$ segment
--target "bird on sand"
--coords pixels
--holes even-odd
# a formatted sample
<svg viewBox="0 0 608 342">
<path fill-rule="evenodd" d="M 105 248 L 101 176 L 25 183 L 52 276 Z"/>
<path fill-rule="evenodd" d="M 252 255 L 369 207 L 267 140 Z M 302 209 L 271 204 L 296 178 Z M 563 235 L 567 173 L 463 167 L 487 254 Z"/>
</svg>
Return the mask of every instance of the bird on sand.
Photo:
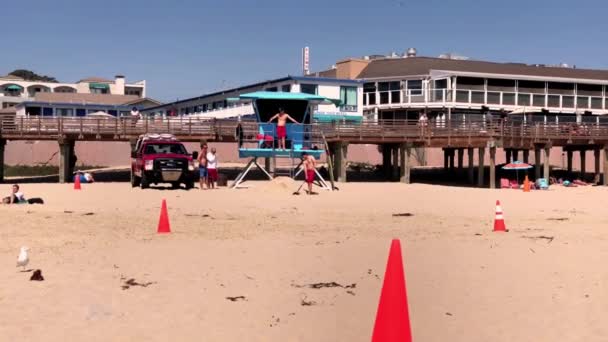
<svg viewBox="0 0 608 342">
<path fill-rule="evenodd" d="M 19 267 L 20 265 L 23 269 L 24 272 L 25 270 L 26 265 L 29 263 L 29 258 L 28 254 L 29 248 L 24 246 L 22 246 L 18 257 L 16 266 Z"/>
</svg>

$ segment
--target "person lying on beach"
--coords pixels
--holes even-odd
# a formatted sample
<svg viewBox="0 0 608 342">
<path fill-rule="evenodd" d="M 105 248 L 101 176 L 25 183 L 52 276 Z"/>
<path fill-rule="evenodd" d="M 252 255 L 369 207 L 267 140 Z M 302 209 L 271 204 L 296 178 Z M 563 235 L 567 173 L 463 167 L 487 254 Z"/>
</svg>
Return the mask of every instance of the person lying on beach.
<svg viewBox="0 0 608 342">
<path fill-rule="evenodd" d="M 14 184 L 12 187 L 12 191 L 10 196 L 3 198 L 3 203 L 6 204 L 12 204 L 25 203 L 26 201 L 23 192 L 20 191 L 20 188 L 18 184 Z"/>
</svg>

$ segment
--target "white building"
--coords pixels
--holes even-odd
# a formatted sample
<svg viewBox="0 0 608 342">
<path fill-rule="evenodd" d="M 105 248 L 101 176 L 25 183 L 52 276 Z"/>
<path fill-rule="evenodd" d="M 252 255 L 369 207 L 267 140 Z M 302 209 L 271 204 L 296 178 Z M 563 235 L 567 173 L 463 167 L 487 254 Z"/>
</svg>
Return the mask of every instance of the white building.
<svg viewBox="0 0 608 342">
<path fill-rule="evenodd" d="M 237 97 L 242 94 L 260 91 L 306 93 L 318 95 L 333 99 L 340 99 L 342 103 L 338 108 L 334 105 L 316 105 L 312 116 L 325 114 L 325 117 L 337 114 L 355 117 L 362 117 L 363 109 L 363 93 L 362 82 L 356 80 L 303 76 L 287 76 L 287 77 L 271 80 L 187 99 L 144 109 L 143 113 L 157 116 L 194 115 L 205 118 L 226 118 L 251 115 L 255 112 L 251 103 L 240 104 L 229 102 L 229 98 Z"/>
<path fill-rule="evenodd" d="M 12 107 L 23 102 L 33 101 L 38 93 L 69 93 L 92 94 L 130 95 L 142 98 L 146 98 L 146 80 L 131 83 L 126 83 L 125 77 L 121 75 L 116 76 L 114 80 L 110 80 L 96 77 L 85 78 L 75 83 L 61 83 L 34 81 L 27 81 L 17 76 L 9 75 L 0 77 L 0 109 Z"/>
</svg>

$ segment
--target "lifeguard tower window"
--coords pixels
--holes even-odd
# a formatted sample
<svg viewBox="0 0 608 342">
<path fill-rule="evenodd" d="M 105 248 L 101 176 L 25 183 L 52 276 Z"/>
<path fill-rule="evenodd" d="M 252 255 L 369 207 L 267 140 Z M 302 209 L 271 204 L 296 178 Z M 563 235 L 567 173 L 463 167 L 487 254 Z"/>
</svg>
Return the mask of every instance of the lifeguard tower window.
<svg viewBox="0 0 608 342">
<path fill-rule="evenodd" d="M 279 112 L 279 108 L 281 108 L 295 120 L 302 124 L 310 124 L 310 115 L 307 114 L 308 101 L 302 100 L 282 100 L 260 99 L 256 101 L 256 105 L 259 115 L 260 122 L 267 122 L 271 117 Z"/>
</svg>

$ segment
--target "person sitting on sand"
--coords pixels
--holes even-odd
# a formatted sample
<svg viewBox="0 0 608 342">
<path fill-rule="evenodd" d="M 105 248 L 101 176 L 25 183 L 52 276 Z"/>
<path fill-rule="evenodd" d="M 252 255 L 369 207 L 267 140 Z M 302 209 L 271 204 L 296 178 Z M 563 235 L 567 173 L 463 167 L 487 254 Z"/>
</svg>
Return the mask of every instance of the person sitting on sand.
<svg viewBox="0 0 608 342">
<path fill-rule="evenodd" d="M 312 186 L 314 181 L 315 176 L 315 172 L 316 162 L 314 156 L 310 155 L 306 153 L 303 153 L 302 156 L 303 165 L 305 173 L 305 178 L 308 188 L 308 192 L 306 192 L 310 195 L 315 194 L 312 190 Z"/>
<path fill-rule="evenodd" d="M 279 113 L 275 114 L 268 122 L 269 123 L 276 119 L 277 119 L 277 125 L 276 136 L 279 141 L 279 149 L 285 149 L 286 130 L 286 126 L 287 120 L 289 120 L 294 123 L 298 124 L 298 122 L 294 119 L 281 108 L 279 108 Z"/>
<path fill-rule="evenodd" d="M 4 204 L 14 204 L 23 203 L 27 202 L 24 196 L 23 192 L 20 191 L 20 188 L 18 184 L 14 184 L 12 187 L 12 191 L 10 196 L 4 198 L 3 201 Z"/>
</svg>

